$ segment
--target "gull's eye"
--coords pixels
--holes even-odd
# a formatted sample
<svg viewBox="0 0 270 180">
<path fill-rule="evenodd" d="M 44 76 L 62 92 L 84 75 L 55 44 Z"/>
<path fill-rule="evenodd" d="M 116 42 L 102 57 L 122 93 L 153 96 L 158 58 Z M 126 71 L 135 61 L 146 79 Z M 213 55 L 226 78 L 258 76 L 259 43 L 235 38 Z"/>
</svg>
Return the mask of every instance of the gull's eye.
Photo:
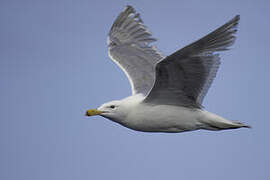
<svg viewBox="0 0 270 180">
<path fill-rule="evenodd" d="M 114 109 L 115 107 L 115 105 L 111 105 L 110 108 Z"/>
</svg>

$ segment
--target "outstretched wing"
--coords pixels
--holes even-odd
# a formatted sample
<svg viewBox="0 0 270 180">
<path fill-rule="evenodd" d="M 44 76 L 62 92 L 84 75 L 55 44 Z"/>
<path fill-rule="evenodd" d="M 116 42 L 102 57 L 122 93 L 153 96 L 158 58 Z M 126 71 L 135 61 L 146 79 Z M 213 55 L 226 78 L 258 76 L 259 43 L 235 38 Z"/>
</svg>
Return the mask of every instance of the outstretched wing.
<svg viewBox="0 0 270 180">
<path fill-rule="evenodd" d="M 235 39 L 236 28 L 240 18 L 238 14 L 231 20 L 216 30 L 197 41 L 183 48 L 167 57 L 156 65 L 156 78 L 154 86 L 144 101 L 144 102 L 149 103 L 176 105 L 184 106 L 186 107 L 201 108 L 201 104 L 217 72 L 220 62 L 219 54 L 214 52 L 226 50 L 234 43 Z"/>
<path fill-rule="evenodd" d="M 109 33 L 108 39 L 109 55 L 114 62 L 125 72 L 131 85 L 132 90 L 132 94 L 142 93 L 142 94 L 146 95 L 153 86 L 155 77 L 155 67 L 156 63 L 164 57 L 157 51 L 155 47 L 151 46 L 150 43 L 156 41 L 143 23 L 139 15 L 131 6 L 127 6 L 119 15 L 113 24 Z"/>
</svg>

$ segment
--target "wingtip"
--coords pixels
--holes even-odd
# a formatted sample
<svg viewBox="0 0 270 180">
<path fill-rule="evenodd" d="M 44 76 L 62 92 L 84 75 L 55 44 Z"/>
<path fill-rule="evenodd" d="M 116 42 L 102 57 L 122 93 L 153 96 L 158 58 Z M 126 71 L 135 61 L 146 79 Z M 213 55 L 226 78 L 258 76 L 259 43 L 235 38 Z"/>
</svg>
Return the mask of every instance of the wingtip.
<svg viewBox="0 0 270 180">
<path fill-rule="evenodd" d="M 123 11 L 130 11 L 134 13 L 135 11 L 135 9 L 130 5 L 126 5 Z"/>
<path fill-rule="evenodd" d="M 134 8 L 130 5 L 128 4 L 124 7 L 129 8 Z"/>
<path fill-rule="evenodd" d="M 233 18 L 235 21 L 239 21 L 240 19 L 240 15 L 238 14 Z"/>
</svg>

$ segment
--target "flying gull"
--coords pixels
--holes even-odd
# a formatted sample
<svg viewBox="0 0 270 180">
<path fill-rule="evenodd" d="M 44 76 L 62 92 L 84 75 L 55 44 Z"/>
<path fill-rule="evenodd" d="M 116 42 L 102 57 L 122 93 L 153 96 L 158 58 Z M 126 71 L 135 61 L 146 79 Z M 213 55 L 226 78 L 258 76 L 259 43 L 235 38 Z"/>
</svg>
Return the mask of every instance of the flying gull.
<svg viewBox="0 0 270 180">
<path fill-rule="evenodd" d="M 148 30 L 139 15 L 132 6 L 127 6 L 117 17 L 110 30 L 108 38 L 108 42 L 109 56 L 125 73 L 130 83 L 132 91 L 132 95 L 123 99 L 109 102 L 102 105 L 96 109 L 87 110 L 86 116 L 100 115 L 131 129 L 146 132 L 181 132 L 201 129 L 210 130 L 220 130 L 240 128 L 243 127 L 248 128 L 249 126 L 237 121 L 231 121 L 203 109 L 202 102 L 217 72 L 220 62 L 220 57 L 218 52 L 226 50 L 235 42 L 235 35 L 240 17 L 239 14 L 219 28 L 202 38 L 168 56 L 163 56 L 151 43 L 156 40 Z"/>
</svg>

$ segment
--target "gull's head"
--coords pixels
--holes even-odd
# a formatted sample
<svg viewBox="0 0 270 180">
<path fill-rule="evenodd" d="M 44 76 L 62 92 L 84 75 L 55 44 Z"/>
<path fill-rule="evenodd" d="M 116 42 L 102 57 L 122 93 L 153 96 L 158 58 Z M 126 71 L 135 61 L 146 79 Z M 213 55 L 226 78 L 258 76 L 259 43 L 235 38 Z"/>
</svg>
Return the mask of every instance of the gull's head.
<svg viewBox="0 0 270 180">
<path fill-rule="evenodd" d="M 125 118 L 126 113 L 125 107 L 121 101 L 110 101 L 112 102 L 108 102 L 102 105 L 96 109 L 91 109 L 87 110 L 85 115 L 88 116 L 92 116 L 99 115 L 118 122 Z"/>
<path fill-rule="evenodd" d="M 105 103 L 96 109 L 91 109 L 87 110 L 85 115 L 88 116 L 92 116 L 99 115 L 109 119 L 115 122 L 117 122 L 123 125 L 126 123 L 127 123 L 127 117 L 129 113 L 138 107 L 138 106 L 144 98 L 144 96 L 140 94 L 136 95 L 130 96 L 121 100 L 110 101 L 110 102 Z"/>
</svg>

